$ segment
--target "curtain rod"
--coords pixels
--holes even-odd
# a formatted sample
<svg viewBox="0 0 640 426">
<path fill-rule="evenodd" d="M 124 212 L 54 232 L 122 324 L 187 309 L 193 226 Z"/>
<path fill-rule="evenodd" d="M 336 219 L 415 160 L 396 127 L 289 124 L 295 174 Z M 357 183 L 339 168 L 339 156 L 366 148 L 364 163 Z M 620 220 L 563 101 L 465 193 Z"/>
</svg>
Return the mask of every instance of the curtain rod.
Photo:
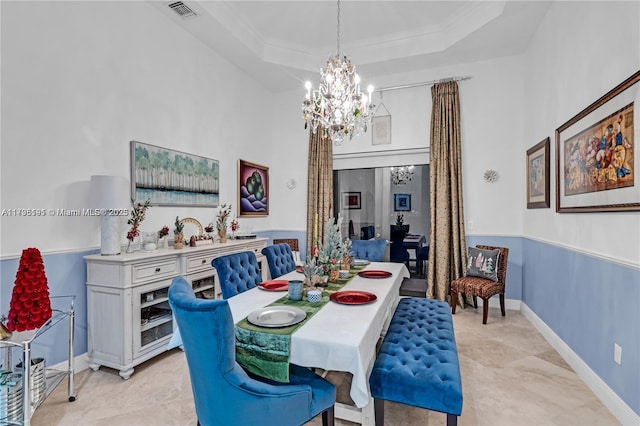
<svg viewBox="0 0 640 426">
<path fill-rule="evenodd" d="M 463 76 L 461 77 L 452 77 L 429 81 L 414 83 L 403 85 L 382 88 L 378 89 L 374 89 L 374 92 L 381 92 L 402 89 L 417 87 L 422 86 L 429 86 L 437 83 L 441 83 L 451 81 L 460 81 L 467 80 L 471 78 L 470 76 Z"/>
</svg>

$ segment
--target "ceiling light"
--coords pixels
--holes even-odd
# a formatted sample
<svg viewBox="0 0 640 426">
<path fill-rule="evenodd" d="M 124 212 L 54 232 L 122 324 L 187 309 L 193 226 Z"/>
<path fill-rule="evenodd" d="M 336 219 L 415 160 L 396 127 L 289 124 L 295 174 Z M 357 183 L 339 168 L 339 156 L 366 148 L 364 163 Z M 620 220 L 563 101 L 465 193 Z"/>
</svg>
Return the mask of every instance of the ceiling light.
<svg viewBox="0 0 640 426">
<path fill-rule="evenodd" d="M 340 145 L 347 134 L 351 138 L 367 130 L 367 124 L 371 119 L 374 106 L 371 102 L 374 88 L 370 84 L 367 88 L 368 96 L 360 93 L 360 78 L 356 72 L 356 68 L 347 57 L 340 54 L 340 0 L 337 4 L 337 53 L 328 58 L 326 66 L 320 70 L 321 80 L 317 90 L 312 90 L 311 82 L 306 81 L 305 86 L 307 90 L 306 97 L 303 103 L 303 117 L 305 121 L 305 130 L 310 123 L 313 131 L 316 131 L 318 127 L 322 127 L 336 145 Z"/>
<path fill-rule="evenodd" d="M 410 166 L 392 167 L 390 168 L 391 174 L 391 179 L 393 184 L 398 185 L 403 185 L 411 181 L 414 173 L 414 166 L 412 165 Z"/>
</svg>

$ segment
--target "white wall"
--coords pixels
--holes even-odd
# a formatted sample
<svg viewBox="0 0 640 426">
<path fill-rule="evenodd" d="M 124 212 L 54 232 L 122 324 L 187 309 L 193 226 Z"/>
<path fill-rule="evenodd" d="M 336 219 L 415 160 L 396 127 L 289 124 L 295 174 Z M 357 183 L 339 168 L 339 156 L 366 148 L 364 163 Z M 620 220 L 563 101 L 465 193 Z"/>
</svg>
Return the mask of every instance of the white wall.
<svg viewBox="0 0 640 426">
<path fill-rule="evenodd" d="M 524 210 L 524 235 L 545 241 L 550 241 L 627 263 L 640 265 L 640 212 L 616 213 L 555 213 L 555 202 L 555 130 L 586 107 L 640 69 L 640 2 L 555 2 L 531 43 L 525 58 L 526 101 L 524 108 L 526 117 L 525 130 L 520 156 L 524 156 L 527 149 L 546 137 L 551 137 L 551 209 Z M 636 173 L 636 189 L 640 183 Z"/>
<path fill-rule="evenodd" d="M 466 220 L 473 222 L 473 229 L 466 229 L 471 234 L 520 235 L 522 230 L 522 214 L 525 204 L 524 172 L 525 158 L 522 152 L 524 89 L 524 64 L 522 55 L 493 60 L 382 77 L 361 75 L 366 84 L 370 82 L 377 87 L 387 87 L 455 76 L 468 75 L 471 79 L 459 82 L 461 108 L 465 211 Z M 392 145 L 371 145 L 371 132 L 366 133 L 333 149 L 337 156 L 384 150 L 425 150 L 429 144 L 431 105 L 431 92 L 429 86 L 384 92 L 382 100 L 392 116 Z M 300 90 L 281 94 L 277 98 L 278 105 L 283 105 L 283 110 L 276 112 L 276 120 L 282 128 L 276 131 L 279 135 L 275 142 L 279 147 L 275 151 L 288 151 L 291 155 L 308 154 L 299 147 L 307 143 L 307 133 L 304 129 L 300 109 L 305 90 L 301 81 Z M 500 175 L 499 182 L 492 184 L 484 183 L 483 176 L 486 169 L 496 169 Z M 365 156 L 358 159 L 362 167 L 389 165 L 394 163 L 380 164 Z M 418 153 L 413 156 L 416 164 L 424 163 L 425 155 Z M 305 224 L 292 216 L 290 223 Z M 379 96 L 374 96 L 375 102 L 379 104 Z"/>
<path fill-rule="evenodd" d="M 145 2 L 2 2 L 2 200 L 2 208 L 87 208 L 89 180 L 92 174 L 113 174 L 130 178 L 129 140 L 136 140 L 220 160 L 221 181 L 220 200 L 237 207 L 237 159 L 241 158 L 274 167 L 263 153 L 272 151 L 271 117 L 266 114 L 252 114 L 252 107 L 268 112 L 270 95 L 242 72 L 217 55 Z M 3 257 L 20 253 L 22 248 L 34 246 L 49 251 L 95 247 L 99 245 L 99 219 L 84 217 L 18 217 L 2 216 L 0 224 L 0 252 Z M 152 207 L 141 230 L 156 230 L 165 224 L 172 227 L 176 216 L 197 218 L 204 225 L 214 219 L 217 209 Z M 241 219 L 241 223 L 256 229 L 269 228 L 269 218 Z M 276 169 L 276 186 L 281 183 Z"/>
</svg>

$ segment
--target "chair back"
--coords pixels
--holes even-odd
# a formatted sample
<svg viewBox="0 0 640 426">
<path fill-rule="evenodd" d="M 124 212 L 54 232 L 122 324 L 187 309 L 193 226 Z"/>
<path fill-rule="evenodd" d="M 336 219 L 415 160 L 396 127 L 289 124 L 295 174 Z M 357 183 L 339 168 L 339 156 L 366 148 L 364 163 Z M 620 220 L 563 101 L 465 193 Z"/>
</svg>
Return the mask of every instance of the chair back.
<svg viewBox="0 0 640 426">
<path fill-rule="evenodd" d="M 375 239 L 371 240 L 352 240 L 352 250 L 354 258 L 359 259 L 365 259 L 378 262 L 383 260 L 384 254 L 386 247 L 386 240 L 382 239 Z"/>
<path fill-rule="evenodd" d="M 361 240 L 368 240 L 374 238 L 375 234 L 375 226 L 373 225 L 368 225 L 370 226 L 365 226 L 361 227 Z"/>
<path fill-rule="evenodd" d="M 313 404 L 312 379 L 303 384 L 288 384 L 280 386 L 260 381 L 249 376 L 236 361 L 234 325 L 230 309 L 227 300 L 213 300 L 196 298 L 190 284 L 182 277 L 178 277 L 173 280 L 168 293 L 169 303 L 181 334 L 186 359 L 188 365 L 198 424 L 202 426 L 219 425 L 253 425 L 278 426 L 284 424 L 304 424 L 316 414 L 311 408 Z M 332 394 L 326 392 L 326 399 L 334 399 L 324 405 L 331 406 L 335 397 L 335 387 Z"/>
<path fill-rule="evenodd" d="M 212 261 L 212 266 L 216 269 L 222 292 L 223 298 L 227 299 L 238 294 L 255 287 L 262 282 L 262 274 L 254 252 L 249 251 L 236 253 L 218 257 Z"/>
<path fill-rule="evenodd" d="M 507 263 L 508 263 L 509 248 L 496 246 L 480 245 L 476 245 L 476 248 L 486 250 L 491 250 L 500 249 L 500 254 L 498 260 L 498 267 L 497 274 L 498 282 L 505 286 L 506 284 Z"/>
<path fill-rule="evenodd" d="M 277 244 L 269 246 L 262 249 L 262 254 L 266 257 L 270 273 L 272 278 L 276 278 L 295 270 L 296 266 L 292 250 L 288 244 Z"/>
</svg>

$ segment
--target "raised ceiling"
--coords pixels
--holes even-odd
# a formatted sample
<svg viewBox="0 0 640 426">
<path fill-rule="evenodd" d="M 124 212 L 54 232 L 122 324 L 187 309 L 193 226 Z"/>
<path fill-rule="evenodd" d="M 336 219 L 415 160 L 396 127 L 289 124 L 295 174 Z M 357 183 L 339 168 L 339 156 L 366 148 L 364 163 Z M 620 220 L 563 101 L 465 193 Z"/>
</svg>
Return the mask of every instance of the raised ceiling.
<svg viewBox="0 0 640 426">
<path fill-rule="evenodd" d="M 551 2 L 542 1 L 341 1 L 341 25 L 340 52 L 351 59 L 363 77 L 384 75 L 482 60 L 523 53 Z M 168 6 L 176 1 L 149 1 L 153 6 L 215 51 L 242 69 L 270 90 L 277 91 L 297 89 L 305 79 L 317 80 L 319 68 L 325 64 L 327 58 L 337 50 L 337 1 L 207 1 L 185 0 L 184 4 L 195 12 L 196 16 L 180 17 Z"/>
</svg>

